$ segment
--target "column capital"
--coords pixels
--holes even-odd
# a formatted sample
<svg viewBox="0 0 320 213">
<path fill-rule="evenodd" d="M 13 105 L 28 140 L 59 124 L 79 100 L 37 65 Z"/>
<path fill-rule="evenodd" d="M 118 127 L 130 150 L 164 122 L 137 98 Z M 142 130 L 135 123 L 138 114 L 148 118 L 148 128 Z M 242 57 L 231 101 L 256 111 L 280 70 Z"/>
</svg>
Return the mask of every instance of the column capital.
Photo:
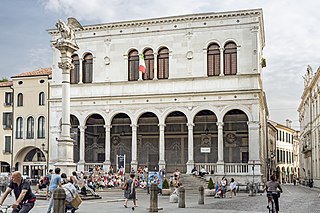
<svg viewBox="0 0 320 213">
<path fill-rule="evenodd" d="M 84 131 L 87 127 L 88 126 L 79 126 L 77 127 L 81 130 L 79 131 Z"/>
<path fill-rule="evenodd" d="M 159 127 L 166 127 L 166 124 L 158 124 Z"/>
<path fill-rule="evenodd" d="M 105 127 L 103 128 L 110 129 L 112 128 L 112 125 L 108 124 L 103 126 Z"/>
<path fill-rule="evenodd" d="M 248 128 L 252 129 L 256 129 L 260 128 L 260 122 L 258 121 L 249 121 L 247 122 Z"/>
<path fill-rule="evenodd" d="M 223 127 L 224 126 L 224 122 L 218 121 L 220 122 L 216 122 L 216 125 L 219 127 Z"/>
<path fill-rule="evenodd" d="M 135 128 L 136 128 L 140 125 L 136 124 L 131 124 L 130 127 Z"/>
<path fill-rule="evenodd" d="M 225 48 L 221 47 L 219 48 L 220 52 L 223 52 L 225 50 L 223 49 Z"/>
<path fill-rule="evenodd" d="M 195 126 L 195 124 L 193 123 L 187 123 L 186 126 L 191 127 Z"/>
</svg>

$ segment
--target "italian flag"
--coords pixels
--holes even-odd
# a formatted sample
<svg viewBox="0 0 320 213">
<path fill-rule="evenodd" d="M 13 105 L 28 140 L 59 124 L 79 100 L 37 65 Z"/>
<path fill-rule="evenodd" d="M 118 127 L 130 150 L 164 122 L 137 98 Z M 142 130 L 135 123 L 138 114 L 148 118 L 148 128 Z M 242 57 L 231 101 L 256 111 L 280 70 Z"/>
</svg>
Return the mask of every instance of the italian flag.
<svg viewBox="0 0 320 213">
<path fill-rule="evenodd" d="M 146 67 L 144 57 L 142 53 L 139 57 L 139 72 L 145 73 L 146 69 Z"/>
</svg>

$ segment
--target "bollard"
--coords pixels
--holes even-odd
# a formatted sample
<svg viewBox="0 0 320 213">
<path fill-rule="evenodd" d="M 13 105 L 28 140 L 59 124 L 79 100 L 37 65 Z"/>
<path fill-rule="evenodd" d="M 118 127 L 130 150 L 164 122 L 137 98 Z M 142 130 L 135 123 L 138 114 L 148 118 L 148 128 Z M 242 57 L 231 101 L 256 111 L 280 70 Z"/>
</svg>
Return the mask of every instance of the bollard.
<svg viewBox="0 0 320 213">
<path fill-rule="evenodd" d="M 150 191 L 150 205 L 149 212 L 158 212 L 158 186 L 155 184 L 151 184 Z"/>
<path fill-rule="evenodd" d="M 180 186 L 179 189 L 179 203 L 178 208 L 185 208 L 185 188 L 182 186 Z"/>
<path fill-rule="evenodd" d="M 203 205 L 204 203 L 204 187 L 203 186 L 199 186 L 198 191 L 199 189 L 199 196 L 198 203 L 199 205 Z"/>
<path fill-rule="evenodd" d="M 58 187 L 58 188 L 54 190 L 53 197 L 54 200 L 53 213 L 65 213 L 65 203 L 66 195 L 64 189 L 60 187 Z"/>
</svg>

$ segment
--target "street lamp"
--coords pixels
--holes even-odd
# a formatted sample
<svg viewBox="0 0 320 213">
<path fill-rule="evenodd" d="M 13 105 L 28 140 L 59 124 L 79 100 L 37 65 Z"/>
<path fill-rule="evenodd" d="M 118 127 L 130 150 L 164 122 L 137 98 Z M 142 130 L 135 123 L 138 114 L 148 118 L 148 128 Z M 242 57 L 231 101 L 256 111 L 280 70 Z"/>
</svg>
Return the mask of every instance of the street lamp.
<svg viewBox="0 0 320 213">
<path fill-rule="evenodd" d="M 46 165 L 45 174 L 47 174 L 47 172 L 49 165 L 48 166 L 49 162 L 49 158 L 48 160 L 49 155 L 48 152 L 48 148 L 47 150 L 44 143 L 42 143 L 41 146 L 42 151 L 46 153 L 46 160 L 45 158 L 46 162 Z"/>
</svg>

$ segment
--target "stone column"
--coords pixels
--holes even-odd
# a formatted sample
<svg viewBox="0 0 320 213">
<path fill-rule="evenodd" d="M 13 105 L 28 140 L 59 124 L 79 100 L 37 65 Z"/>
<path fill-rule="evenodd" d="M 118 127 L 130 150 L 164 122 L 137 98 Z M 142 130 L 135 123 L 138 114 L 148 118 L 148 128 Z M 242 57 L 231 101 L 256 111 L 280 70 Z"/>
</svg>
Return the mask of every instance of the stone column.
<svg viewBox="0 0 320 213">
<path fill-rule="evenodd" d="M 154 53 L 154 76 L 153 80 L 158 80 L 157 75 L 158 72 L 157 67 L 157 59 L 158 53 Z"/>
<path fill-rule="evenodd" d="M 105 128 L 105 133 L 106 131 L 105 140 L 105 160 L 103 164 L 103 167 L 104 171 L 108 171 L 109 168 L 111 164 L 110 157 L 110 151 L 111 153 L 110 146 L 110 141 L 111 143 L 110 136 L 110 130 L 112 126 L 110 125 L 106 125 L 104 126 Z"/>
<path fill-rule="evenodd" d="M 163 168 L 165 168 L 165 145 L 164 134 L 165 126 L 167 125 L 163 124 L 159 124 L 158 127 L 159 125 L 159 133 L 160 131 L 159 140 L 159 170 Z"/>
<path fill-rule="evenodd" d="M 223 122 L 217 122 L 216 124 L 218 127 L 218 153 L 217 170 L 217 174 L 222 175 L 224 174 L 224 156 L 223 151 L 224 153 L 223 136 Z"/>
<path fill-rule="evenodd" d="M 78 126 L 78 127 L 80 130 L 80 148 L 79 150 L 80 156 L 78 164 L 78 170 L 83 171 L 84 171 L 85 159 L 85 132 L 86 126 Z"/>
<path fill-rule="evenodd" d="M 132 168 L 136 171 L 137 171 L 137 167 L 138 163 L 137 158 L 137 129 L 138 125 L 134 124 L 133 124 L 129 126 L 133 127 L 132 128 L 132 157 L 131 166 L 130 170 Z"/>
<path fill-rule="evenodd" d="M 188 153 L 187 170 L 187 174 L 191 174 L 191 172 L 194 166 L 194 149 L 193 134 L 193 130 L 194 124 L 192 123 L 187 123 L 188 129 Z"/>
<path fill-rule="evenodd" d="M 82 73 L 83 69 L 83 58 L 80 58 L 79 56 L 79 84 L 83 84 L 83 71 Z"/>
<path fill-rule="evenodd" d="M 78 49 L 78 46 L 73 42 L 69 40 L 59 40 L 54 43 L 54 47 L 60 51 L 61 57 L 61 62 L 58 63 L 58 67 L 62 70 L 62 122 L 61 129 L 62 129 L 60 137 L 58 140 L 58 160 L 55 164 L 56 167 L 60 167 L 62 171 L 67 174 L 71 174 L 76 168 L 76 164 L 73 161 L 73 141 L 70 136 L 70 71 L 74 68 L 71 57 L 74 52 Z"/>
<path fill-rule="evenodd" d="M 260 159 L 259 155 L 260 151 L 260 135 L 259 133 L 260 129 L 260 125 L 259 121 L 250 121 L 249 123 L 248 121 L 249 139 L 249 161 L 248 163 L 249 165 L 254 166 L 254 175 L 258 175 L 257 176 L 261 174 L 260 169 Z M 250 172 L 253 173 L 253 169 L 251 172 L 249 168 L 249 173 Z M 250 166 L 248 167 L 251 168 Z"/>
<path fill-rule="evenodd" d="M 220 49 L 220 76 L 224 76 L 224 48 L 220 48 L 219 51 Z"/>
</svg>

